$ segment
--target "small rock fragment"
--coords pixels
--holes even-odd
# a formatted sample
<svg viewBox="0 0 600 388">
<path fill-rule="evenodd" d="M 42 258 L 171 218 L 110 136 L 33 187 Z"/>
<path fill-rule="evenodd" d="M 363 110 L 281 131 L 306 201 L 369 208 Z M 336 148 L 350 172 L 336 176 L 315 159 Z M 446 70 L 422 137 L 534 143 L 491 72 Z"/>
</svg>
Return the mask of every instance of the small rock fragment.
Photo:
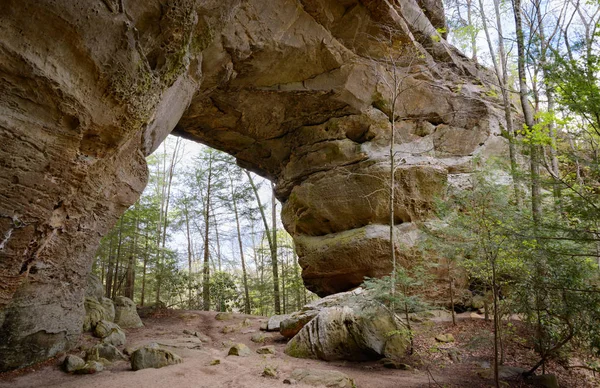
<svg viewBox="0 0 600 388">
<path fill-rule="evenodd" d="M 68 355 L 63 362 L 62 367 L 65 372 L 70 373 L 74 372 L 79 369 L 83 368 L 85 364 L 85 361 L 79 357 L 74 355 Z"/>
<path fill-rule="evenodd" d="M 436 341 L 444 343 L 450 343 L 455 341 L 455 340 L 452 334 L 441 334 L 435 337 L 435 339 Z"/>
<path fill-rule="evenodd" d="M 271 335 L 263 333 L 257 333 L 253 335 L 252 334 L 251 341 L 255 343 L 263 344 L 267 342 L 272 339 Z"/>
<path fill-rule="evenodd" d="M 194 334 L 194 336 L 200 339 L 200 341 L 205 342 L 211 342 L 211 338 L 204 334 L 196 331 Z"/>
<path fill-rule="evenodd" d="M 222 328 L 221 331 L 224 334 L 228 334 L 236 331 L 239 328 L 235 325 L 229 325 Z"/>
<path fill-rule="evenodd" d="M 269 346 L 264 346 L 260 347 L 255 351 L 259 354 L 275 354 L 275 347 L 271 345 L 267 345 Z"/>
<path fill-rule="evenodd" d="M 220 363 L 220 359 L 215 359 L 211 361 L 210 364 L 212 366 L 221 364 Z"/>
<path fill-rule="evenodd" d="M 297 381 L 293 379 L 287 378 L 283 380 L 283 384 L 294 385 L 298 384 L 297 383 Z"/>
<path fill-rule="evenodd" d="M 231 355 L 243 357 L 247 357 L 251 355 L 252 353 L 250 349 L 244 344 L 240 343 L 233 345 L 229 350 L 228 355 Z"/>
<path fill-rule="evenodd" d="M 81 368 L 78 369 L 73 372 L 76 374 L 94 374 L 100 372 L 104 370 L 104 368 L 103 364 L 97 361 L 89 361 Z"/>
<path fill-rule="evenodd" d="M 221 312 L 217 314 L 216 313 L 215 319 L 220 321 L 231 320 L 233 317 L 232 313 L 225 312 Z"/>
<path fill-rule="evenodd" d="M 278 377 L 278 374 L 277 367 L 268 365 L 264 368 L 262 375 L 263 377 L 276 378 Z"/>
</svg>

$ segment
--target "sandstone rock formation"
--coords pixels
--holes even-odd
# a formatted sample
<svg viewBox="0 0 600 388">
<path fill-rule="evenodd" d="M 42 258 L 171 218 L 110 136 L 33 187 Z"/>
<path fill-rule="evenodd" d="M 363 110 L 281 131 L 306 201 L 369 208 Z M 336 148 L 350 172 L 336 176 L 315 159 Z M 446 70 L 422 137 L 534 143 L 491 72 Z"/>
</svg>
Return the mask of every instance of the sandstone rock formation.
<svg viewBox="0 0 600 388">
<path fill-rule="evenodd" d="M 98 277 L 91 273 L 90 273 L 87 278 L 86 292 L 84 302 L 84 306 L 85 312 L 83 324 L 83 331 L 89 331 L 94 330 L 97 324 L 101 321 L 113 322 L 115 318 L 115 308 L 112 300 L 104 297 L 104 289 L 100 280 Z"/>
<path fill-rule="evenodd" d="M 122 296 L 115 297 L 115 307 L 114 322 L 122 328 L 138 328 L 144 326 L 137 312 L 135 303 L 130 299 L 126 297 Z"/>
<path fill-rule="evenodd" d="M 98 241 L 139 196 L 147 181 L 146 158 L 171 132 L 231 153 L 246 167 L 274 181 L 279 200 L 283 202 L 283 223 L 296 240 L 306 286 L 321 295 L 346 290 L 361 283 L 363 276 L 378 276 L 390 270 L 383 231 L 387 222 L 383 178 L 387 170 L 387 147 L 390 137 L 390 91 L 380 79 L 392 70 L 381 57 L 390 49 L 381 46 L 382 29 L 394 29 L 392 49 L 405 55 L 397 69 L 402 77 L 402 94 L 395 107 L 398 132 L 396 148 L 402 167 L 397 171 L 396 206 L 399 240 L 411 243 L 412 222 L 428 215 L 434 197 L 473 168 L 473 156 L 499 151 L 502 121 L 484 72 L 447 44 L 437 29 L 444 25 L 440 0 L 407 0 L 392 3 L 385 0 L 160 0 L 136 1 L 5 0 L 0 15 L 0 301 L 0 371 L 36 362 L 70 348 L 83 327 L 85 282 Z"/>
<path fill-rule="evenodd" d="M 95 337 L 101 338 L 103 343 L 107 343 L 116 346 L 121 346 L 125 345 L 126 341 L 126 335 L 118 325 L 112 322 L 104 321 L 100 321 L 96 326 L 93 333 Z"/>
<path fill-rule="evenodd" d="M 134 351 L 131 355 L 130 362 L 131 360 L 131 368 L 135 371 L 148 368 L 160 368 L 181 363 L 183 362 L 182 358 L 168 350 L 162 349 L 156 344 L 150 344 L 150 345 L 142 347 Z"/>
<path fill-rule="evenodd" d="M 386 358 L 397 359 L 406 355 L 410 342 L 407 329 L 394 319 L 389 311 L 379 302 L 373 300 L 359 287 L 353 291 L 332 295 L 307 305 L 305 312 L 317 312 L 313 319 L 303 325 L 299 331 L 287 344 L 285 353 L 293 357 L 322 359 L 327 361 L 336 360 L 344 360 L 359 361 Z M 302 315 L 297 315 L 298 323 L 302 323 Z"/>
</svg>

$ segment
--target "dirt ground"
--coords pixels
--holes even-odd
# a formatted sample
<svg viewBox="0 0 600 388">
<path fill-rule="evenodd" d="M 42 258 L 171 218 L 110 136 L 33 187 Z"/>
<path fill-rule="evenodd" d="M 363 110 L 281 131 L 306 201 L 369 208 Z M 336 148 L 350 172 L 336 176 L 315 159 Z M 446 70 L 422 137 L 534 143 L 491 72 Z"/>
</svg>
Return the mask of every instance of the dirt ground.
<svg viewBox="0 0 600 388">
<path fill-rule="evenodd" d="M 384 368 L 381 362 L 327 362 L 316 360 L 295 359 L 284 354 L 286 340 L 277 333 L 268 333 L 273 337 L 266 343 L 275 346 L 275 355 L 262 355 L 255 353 L 248 357 L 226 356 L 231 343 L 244 343 L 253 351 L 262 345 L 250 341 L 252 335 L 259 332 L 259 327 L 267 318 L 233 313 L 232 320 L 216 321 L 214 312 L 186 311 L 170 311 L 160 315 L 143 319 L 145 327 L 127 330 L 127 347 L 135 347 L 153 342 L 172 345 L 176 347 L 162 346 L 183 357 L 184 363 L 159 369 L 146 369 L 132 372 L 127 361 L 116 362 L 96 375 L 72 375 L 62 372 L 59 367 L 64 355 L 39 365 L 8 373 L 0 374 L 0 388 L 57 387 L 72 388 L 163 387 L 170 388 L 229 387 L 233 388 L 284 387 L 283 381 L 295 368 L 309 368 L 341 371 L 354 379 L 359 388 L 416 387 L 489 387 L 494 385 L 491 380 L 478 376 L 482 369 L 489 366 L 491 358 L 489 322 L 462 316 L 456 327 L 443 320 L 420 323 L 415 341 L 415 350 L 419 357 L 405 360 L 414 366 L 414 370 L 393 370 Z M 583 372 L 558 373 L 550 368 L 552 373 L 557 373 L 562 387 L 589 387 L 600 386 L 600 381 Z M 194 336 L 183 334 L 184 330 L 200 332 L 211 339 L 199 349 L 184 344 Z M 70 353 L 83 355 L 82 349 L 98 341 L 86 333 L 82 337 L 79 349 Z M 452 333 L 456 339 L 455 343 L 445 344 L 437 343 L 433 337 L 441 333 Z M 278 378 L 262 377 L 265 366 L 277 367 Z M 513 353 L 512 347 L 507 343 L 507 355 L 525 362 L 528 355 Z M 505 386 L 517 387 L 526 386 L 523 382 L 509 381 Z M 238 326 L 234 332 L 223 334 L 222 329 L 226 326 Z M 449 356 L 453 347 L 460 358 L 452 360 Z M 211 365 L 211 361 L 219 359 L 221 364 Z M 247 319 L 248 326 L 241 327 L 242 322 Z M 297 383 L 298 388 L 308 387 Z"/>
</svg>

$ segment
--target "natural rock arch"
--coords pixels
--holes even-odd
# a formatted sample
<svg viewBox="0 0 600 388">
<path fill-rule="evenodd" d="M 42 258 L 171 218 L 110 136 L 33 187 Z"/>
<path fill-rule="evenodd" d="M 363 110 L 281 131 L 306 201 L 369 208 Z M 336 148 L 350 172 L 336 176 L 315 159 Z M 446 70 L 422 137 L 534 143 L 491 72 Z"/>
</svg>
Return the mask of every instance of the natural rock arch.
<svg viewBox="0 0 600 388">
<path fill-rule="evenodd" d="M 70 0 L 6 0 L 0 18 L 0 313 L 0 371 L 36 362 L 68 349 L 77 339 L 82 327 L 84 283 L 98 242 L 130 204 L 135 203 L 147 181 L 146 157 L 172 132 L 233 154 L 240 164 L 274 181 L 278 198 L 283 202 L 283 223 L 296 241 L 306 286 L 322 295 L 344 290 L 359 284 L 364 277 L 388 273 L 385 193 L 381 191 L 389 132 L 389 121 L 381 105 L 385 89 L 376 76 L 383 66 L 369 58 L 378 56 L 373 36 L 379 35 L 381 25 L 393 26 L 398 32 L 397 38 L 419 56 L 403 69 L 410 87 L 397 107 L 399 116 L 398 147 L 405 161 L 398 175 L 397 215 L 400 238 L 410 240 L 414 228 L 410 222 L 427 215 L 432 199 L 450 182 L 471 170 L 473 156 L 499 148 L 501 119 L 493 99 L 486 96 L 486 75 L 438 36 L 444 20 L 439 0 L 337 0 L 180 0 L 75 2 Z"/>
</svg>

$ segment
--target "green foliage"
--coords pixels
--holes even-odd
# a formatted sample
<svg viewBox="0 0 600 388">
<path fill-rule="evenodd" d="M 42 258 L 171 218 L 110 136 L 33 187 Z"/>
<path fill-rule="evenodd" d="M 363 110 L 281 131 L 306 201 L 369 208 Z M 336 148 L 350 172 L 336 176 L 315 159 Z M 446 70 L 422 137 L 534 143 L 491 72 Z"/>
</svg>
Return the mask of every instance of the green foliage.
<svg viewBox="0 0 600 388">
<path fill-rule="evenodd" d="M 404 313 L 405 314 L 427 310 L 430 306 L 423 297 L 423 290 L 430 285 L 432 278 L 425 265 L 413 264 L 410 268 L 406 268 L 400 265 L 396 268 L 395 281 L 396 293 L 390 293 L 392 282 L 391 276 L 385 276 L 381 278 L 365 278 L 363 285 L 364 289 L 369 290 L 372 298 L 387 306 L 392 307 L 395 311 Z"/>
<path fill-rule="evenodd" d="M 520 209 L 511 199 L 512 191 L 509 186 L 495 183 L 494 173 L 485 172 L 474 177 L 472 189 L 455 193 L 438 207 L 439 220 L 426 225 L 428 249 L 457 263 L 467 274 L 471 282 L 482 283 L 502 297 L 498 302 L 499 311 L 521 314 L 527 322 L 535 328 L 535 348 L 542 362 L 557 356 L 571 345 L 579 344 L 597 353 L 600 331 L 594 324 L 600 313 L 600 291 L 597 287 L 598 270 L 596 262 L 580 253 L 591 243 L 574 238 L 574 234 L 565 227 L 560 219 L 550 216 L 552 208 L 545 209 L 547 216 L 542 224 L 534 227 L 529 209 Z"/>
</svg>

